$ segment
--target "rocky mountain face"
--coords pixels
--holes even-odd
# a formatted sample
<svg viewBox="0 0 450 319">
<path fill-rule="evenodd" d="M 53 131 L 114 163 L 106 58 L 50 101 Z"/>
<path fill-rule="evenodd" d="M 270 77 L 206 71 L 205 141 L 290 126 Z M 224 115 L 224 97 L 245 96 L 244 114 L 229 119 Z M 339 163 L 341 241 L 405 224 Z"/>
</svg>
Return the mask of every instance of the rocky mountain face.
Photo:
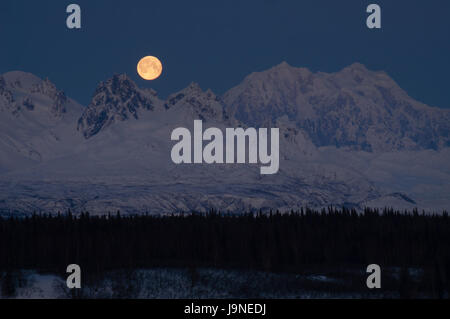
<svg viewBox="0 0 450 319">
<path fill-rule="evenodd" d="M 165 109 L 176 109 L 182 112 L 187 111 L 197 119 L 200 119 L 204 121 L 209 121 L 228 122 L 230 118 L 223 103 L 219 97 L 214 94 L 211 90 L 203 91 L 197 83 L 191 83 L 188 87 L 176 93 L 169 96 L 165 104 Z"/>
<path fill-rule="evenodd" d="M 144 111 L 149 111 L 153 110 L 161 103 L 157 97 L 156 92 L 149 90 L 141 90 L 127 75 L 116 75 L 112 78 L 99 84 L 95 92 L 91 102 L 78 121 L 78 130 L 83 134 L 85 138 L 89 138 L 93 136 L 114 123 L 131 119 L 139 120 L 139 112 Z"/>
<path fill-rule="evenodd" d="M 348 147 L 355 150 L 380 151 L 428 149 L 439 149 L 450 146 L 450 111 L 429 107 L 412 99 L 384 72 L 370 71 L 361 64 L 356 63 L 336 73 L 313 73 L 306 69 L 291 67 L 285 62 L 269 70 L 249 75 L 242 83 L 225 94 L 224 101 L 231 115 L 242 121 L 251 125 L 262 126 L 275 123 L 279 117 L 287 116 L 316 146 L 325 146 Z"/>
<path fill-rule="evenodd" d="M 2 76 L 0 76 L 0 92 L 1 104 L 0 104 L 3 108 L 7 108 L 11 106 L 11 105 L 14 101 L 14 98 L 12 92 L 6 87 L 6 83 L 4 77 Z"/>
<path fill-rule="evenodd" d="M 0 77 L 0 95 L 3 101 L 0 105 L 2 105 L 4 109 L 9 109 L 13 114 L 18 115 L 20 114 L 22 110 L 29 111 L 35 111 L 35 103 L 40 99 L 44 99 L 51 103 L 45 105 L 46 111 L 52 116 L 56 118 L 61 118 L 66 112 L 66 105 L 69 101 L 64 92 L 57 89 L 56 87 L 49 79 L 41 80 L 33 75 L 23 72 L 10 72 Z"/>
<path fill-rule="evenodd" d="M 64 92 L 57 89 L 55 85 L 47 78 L 43 81 L 38 83 L 32 87 L 31 92 L 41 94 L 46 96 L 52 100 L 53 102 L 50 107 L 50 113 L 56 117 L 60 117 L 67 112 L 66 107 L 68 100 Z M 32 103 L 30 98 L 28 96 L 22 104 L 28 108 L 32 107 Z"/>
<path fill-rule="evenodd" d="M 67 97 L 63 92 L 59 90 L 48 79 L 42 80 L 31 74 L 23 72 L 10 72 L 0 76 L 0 172 L 28 165 L 32 162 L 39 162 L 57 156 L 71 148 L 72 142 L 78 138 L 73 134 L 76 121 L 82 112 L 83 107 Z"/>
</svg>

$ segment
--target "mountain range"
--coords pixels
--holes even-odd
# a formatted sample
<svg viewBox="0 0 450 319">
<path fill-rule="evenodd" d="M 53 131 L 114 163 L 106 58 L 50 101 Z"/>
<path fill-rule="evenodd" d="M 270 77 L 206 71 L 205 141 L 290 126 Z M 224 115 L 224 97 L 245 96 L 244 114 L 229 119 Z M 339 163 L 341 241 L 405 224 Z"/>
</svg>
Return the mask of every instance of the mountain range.
<svg viewBox="0 0 450 319">
<path fill-rule="evenodd" d="M 163 100 L 153 89 L 140 88 L 126 75 L 116 75 L 98 85 L 88 106 L 81 106 L 47 79 L 43 80 L 31 74 L 17 71 L 0 75 L 0 213 L 27 213 L 38 211 L 88 210 L 93 213 L 121 210 L 125 213 L 166 213 L 216 208 L 222 211 L 289 209 L 342 205 L 360 208 L 365 206 L 405 208 L 416 207 L 436 211 L 450 208 L 450 110 L 428 106 L 413 99 L 385 72 L 368 70 L 363 64 L 355 63 L 336 73 L 312 72 L 305 68 L 295 68 L 284 62 L 268 70 L 250 74 L 238 85 L 220 97 L 194 83 Z M 174 165 L 170 157 L 172 130 L 177 127 L 192 128 L 195 119 L 202 119 L 205 127 L 278 127 L 280 131 L 280 172 L 273 176 L 260 176 L 258 166 L 238 164 L 202 165 Z"/>
</svg>

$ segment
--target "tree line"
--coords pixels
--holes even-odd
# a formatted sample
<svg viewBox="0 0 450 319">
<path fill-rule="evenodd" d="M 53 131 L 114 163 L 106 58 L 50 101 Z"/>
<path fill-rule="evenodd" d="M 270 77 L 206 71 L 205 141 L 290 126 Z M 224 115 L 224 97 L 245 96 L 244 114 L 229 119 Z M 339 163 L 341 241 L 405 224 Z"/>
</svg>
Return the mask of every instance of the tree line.
<svg viewBox="0 0 450 319">
<path fill-rule="evenodd" d="M 305 265 L 361 265 L 373 263 L 389 266 L 407 265 L 420 267 L 437 265 L 447 272 L 450 265 L 450 220 L 446 211 L 439 215 L 430 215 L 416 212 L 402 212 L 386 209 L 382 211 L 369 209 L 360 214 L 354 210 L 330 208 L 322 211 L 307 209 L 285 213 L 276 212 L 265 214 L 223 214 L 213 211 L 207 214 L 194 213 L 165 216 L 144 215 L 122 216 L 118 213 L 92 217 L 88 212 L 75 215 L 70 212 L 63 214 L 36 214 L 22 218 L 12 217 L 0 219 L 0 269 L 40 269 L 60 271 L 73 262 L 92 271 L 103 271 L 108 269 L 169 266 L 191 266 L 232 267 L 270 271 L 297 272 Z"/>
</svg>

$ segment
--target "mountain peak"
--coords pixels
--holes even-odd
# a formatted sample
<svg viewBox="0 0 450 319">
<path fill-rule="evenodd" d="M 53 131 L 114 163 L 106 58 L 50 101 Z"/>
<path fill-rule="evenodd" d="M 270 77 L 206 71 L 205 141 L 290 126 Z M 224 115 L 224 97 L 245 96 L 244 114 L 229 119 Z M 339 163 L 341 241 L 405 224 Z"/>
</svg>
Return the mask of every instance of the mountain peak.
<svg viewBox="0 0 450 319">
<path fill-rule="evenodd" d="M 369 71 L 362 63 L 355 63 L 335 73 L 313 73 L 306 69 L 291 67 L 285 62 L 266 71 L 251 74 L 242 83 L 225 93 L 224 100 L 228 112 L 239 121 L 256 126 L 260 126 L 276 122 L 279 117 L 286 116 L 313 141 L 316 146 L 326 146 L 349 147 L 353 149 L 371 151 L 385 151 L 427 148 L 436 149 L 450 144 L 449 134 L 448 115 L 443 111 L 424 106 L 411 98 L 384 72 Z"/>
<path fill-rule="evenodd" d="M 354 70 L 355 70 L 367 72 L 369 71 L 365 65 L 361 63 L 357 62 L 355 62 L 343 69 Z"/>
<path fill-rule="evenodd" d="M 3 78 L 5 82 L 5 84 L 12 88 L 18 88 L 29 89 L 43 81 L 38 77 L 30 73 L 19 71 L 11 71 L 3 74 Z"/>
<path fill-rule="evenodd" d="M 112 78 L 110 79 L 114 82 L 125 83 L 129 83 L 137 87 L 136 83 L 125 73 L 121 73 L 123 74 L 114 74 Z"/>
<path fill-rule="evenodd" d="M 195 82 L 191 82 L 186 88 L 181 91 L 184 92 L 191 92 L 195 94 L 199 94 L 204 92 L 203 91 L 199 84 Z"/>
<path fill-rule="evenodd" d="M 12 71 L 3 74 L 2 77 L 4 80 L 4 84 L 10 88 L 15 89 L 21 89 L 33 92 L 38 91 L 39 88 L 44 88 L 48 91 L 58 91 L 55 84 L 49 80 L 48 76 L 43 80 L 31 73 L 20 71 Z M 44 92 L 38 92 L 41 93 L 46 93 Z"/>
<path fill-rule="evenodd" d="M 361 81 L 366 80 L 372 78 L 378 73 L 370 70 L 364 65 L 360 63 L 357 62 L 352 64 L 333 74 L 331 75 L 335 75 L 354 80 L 358 83 L 363 82 Z"/>
<path fill-rule="evenodd" d="M 286 68 L 292 68 L 292 66 L 285 61 L 282 61 L 282 62 L 274 67 L 275 69 Z"/>
<path fill-rule="evenodd" d="M 138 89 L 138 88 L 134 81 L 125 74 L 116 74 L 112 76 L 112 77 L 105 81 L 100 82 L 98 86 L 97 85 L 96 95 L 99 91 L 108 90 L 113 94 L 118 94 L 123 91 L 135 90 Z"/>
<path fill-rule="evenodd" d="M 35 108 L 35 104 L 39 104 L 42 103 L 42 98 L 47 99 L 44 109 L 47 109 L 54 118 L 61 118 L 66 111 L 66 106 L 68 99 L 63 91 L 57 89 L 56 85 L 54 84 L 47 78 L 43 80 L 36 76 L 30 73 L 19 71 L 13 71 L 3 74 L 0 78 L 0 97 L 6 100 L 6 107 L 15 115 L 21 114 L 21 110 L 26 110 L 33 111 Z"/>
<path fill-rule="evenodd" d="M 268 69 L 260 72 L 256 72 L 252 73 L 245 78 L 243 82 L 257 82 L 276 81 L 280 80 L 282 81 L 300 79 L 300 80 L 308 78 L 312 74 L 310 70 L 306 68 L 292 66 L 285 61 L 284 61 L 279 64 Z"/>
<path fill-rule="evenodd" d="M 50 98 L 54 102 L 50 110 L 52 114 L 56 117 L 60 117 L 67 112 L 65 105 L 68 99 L 63 91 L 57 89 L 54 83 L 53 83 L 47 78 L 34 85 L 31 89 L 31 93 L 37 93 L 42 94 Z"/>
<path fill-rule="evenodd" d="M 183 90 L 169 96 L 165 105 L 166 109 L 179 108 L 184 112 L 186 111 L 195 117 L 203 120 L 214 119 L 219 121 L 226 118 L 223 106 L 220 100 L 212 90 L 203 91 L 197 83 L 193 82 Z"/>
<path fill-rule="evenodd" d="M 83 132 L 84 138 L 90 138 L 105 128 L 116 122 L 124 121 L 132 118 L 139 119 L 139 110 L 153 110 L 159 101 L 156 95 L 156 91 L 149 89 L 141 89 L 125 74 L 116 74 L 111 78 L 99 84 L 95 92 L 91 102 L 81 117 L 78 122 L 78 130 Z"/>
<path fill-rule="evenodd" d="M 120 80 L 124 80 L 122 81 L 128 80 L 132 81 L 130 77 L 125 73 L 120 73 L 122 74 L 115 74 L 114 73 L 113 78 L 118 78 Z"/>
</svg>

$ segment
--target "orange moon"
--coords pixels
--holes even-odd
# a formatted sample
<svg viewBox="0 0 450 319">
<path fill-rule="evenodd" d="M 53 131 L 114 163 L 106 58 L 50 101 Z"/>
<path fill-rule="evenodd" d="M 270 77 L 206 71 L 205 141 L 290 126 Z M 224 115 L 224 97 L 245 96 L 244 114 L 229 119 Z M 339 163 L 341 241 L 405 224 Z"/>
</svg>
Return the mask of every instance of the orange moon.
<svg viewBox="0 0 450 319">
<path fill-rule="evenodd" d="M 161 76 L 163 68 L 162 65 L 161 61 L 157 58 L 153 56 L 146 56 L 140 60 L 137 66 L 137 71 L 138 73 L 143 79 L 148 80 L 154 80 Z"/>
</svg>

